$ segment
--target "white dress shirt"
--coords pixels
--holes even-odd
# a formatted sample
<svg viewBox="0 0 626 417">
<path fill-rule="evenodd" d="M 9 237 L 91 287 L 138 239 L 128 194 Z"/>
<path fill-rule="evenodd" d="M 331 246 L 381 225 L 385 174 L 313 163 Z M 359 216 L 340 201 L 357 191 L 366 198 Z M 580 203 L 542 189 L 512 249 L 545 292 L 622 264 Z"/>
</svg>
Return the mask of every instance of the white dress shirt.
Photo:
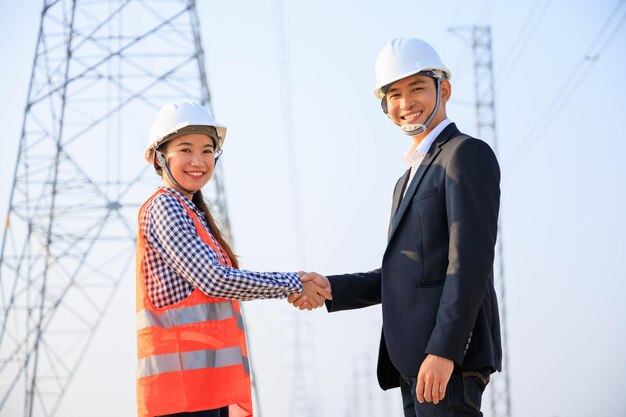
<svg viewBox="0 0 626 417">
<path fill-rule="evenodd" d="M 406 153 L 404 155 L 402 159 L 407 168 L 410 168 L 410 174 L 409 179 L 403 193 L 403 198 L 416 172 L 424 157 L 437 137 L 451 122 L 447 117 L 431 130 L 419 143 L 420 144 L 413 143 Z"/>
</svg>

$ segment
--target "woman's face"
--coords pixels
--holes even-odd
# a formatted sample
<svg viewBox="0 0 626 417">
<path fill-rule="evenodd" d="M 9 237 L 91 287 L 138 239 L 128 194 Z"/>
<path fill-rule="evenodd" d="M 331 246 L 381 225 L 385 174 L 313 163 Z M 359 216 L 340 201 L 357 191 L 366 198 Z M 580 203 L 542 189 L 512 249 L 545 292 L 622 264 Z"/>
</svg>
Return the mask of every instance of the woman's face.
<svg viewBox="0 0 626 417">
<path fill-rule="evenodd" d="M 215 145 L 213 139 L 207 135 L 198 133 L 192 133 L 178 137 L 167 142 L 164 153 L 165 157 L 168 162 L 171 174 L 180 185 L 188 190 L 197 191 L 207 184 L 211 177 L 215 166 Z M 164 175 L 163 177 L 164 185 L 176 189 L 183 194 L 188 195 L 185 191 L 181 190 L 175 185 Z"/>
</svg>

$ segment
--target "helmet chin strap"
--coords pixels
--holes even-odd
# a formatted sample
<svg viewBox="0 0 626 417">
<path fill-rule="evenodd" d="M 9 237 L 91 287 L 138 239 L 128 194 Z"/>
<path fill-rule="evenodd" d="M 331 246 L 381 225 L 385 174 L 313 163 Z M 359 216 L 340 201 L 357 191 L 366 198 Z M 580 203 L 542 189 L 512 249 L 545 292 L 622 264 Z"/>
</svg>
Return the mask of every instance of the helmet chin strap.
<svg viewBox="0 0 626 417">
<path fill-rule="evenodd" d="M 436 83 L 436 103 L 434 108 L 432 112 L 424 124 L 411 124 L 400 126 L 403 132 L 404 133 L 409 136 L 415 136 L 423 133 L 428 127 L 434 118 L 438 111 L 440 103 L 440 89 L 441 79 L 435 77 Z"/>
<path fill-rule="evenodd" d="M 182 186 L 174 177 L 169 169 L 169 165 L 163 153 L 155 149 L 155 154 L 160 166 L 163 168 L 163 171 L 168 179 L 177 187 L 181 190 L 189 194 L 194 194 L 198 190 L 189 190 Z"/>
</svg>

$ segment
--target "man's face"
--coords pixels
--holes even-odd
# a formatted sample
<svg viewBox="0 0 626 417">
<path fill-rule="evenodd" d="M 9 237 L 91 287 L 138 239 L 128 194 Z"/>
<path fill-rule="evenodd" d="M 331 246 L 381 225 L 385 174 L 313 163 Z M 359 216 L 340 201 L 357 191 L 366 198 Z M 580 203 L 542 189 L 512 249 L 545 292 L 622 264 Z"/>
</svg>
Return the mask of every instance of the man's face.
<svg viewBox="0 0 626 417">
<path fill-rule="evenodd" d="M 388 115 L 394 123 L 400 126 L 419 124 L 424 124 L 435 107 L 436 99 L 436 86 L 434 78 L 423 75 L 415 74 L 392 83 L 387 90 L 386 95 Z M 450 96 L 450 83 L 446 80 L 441 83 L 440 93 L 441 97 L 441 101 L 439 109 L 437 113 L 426 132 L 446 118 L 445 104 Z"/>
</svg>

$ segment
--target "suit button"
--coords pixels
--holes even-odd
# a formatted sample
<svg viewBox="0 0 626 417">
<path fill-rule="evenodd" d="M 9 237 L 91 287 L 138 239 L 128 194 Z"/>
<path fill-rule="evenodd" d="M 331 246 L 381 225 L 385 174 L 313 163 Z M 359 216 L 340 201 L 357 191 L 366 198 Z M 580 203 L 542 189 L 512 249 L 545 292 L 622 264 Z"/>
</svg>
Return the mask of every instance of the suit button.
<svg viewBox="0 0 626 417">
<path fill-rule="evenodd" d="M 471 338 L 470 336 L 468 339 L 468 343 L 470 343 L 472 339 Z"/>
<path fill-rule="evenodd" d="M 466 344 L 465 349 L 465 350 L 469 349 L 469 344 Z"/>
<path fill-rule="evenodd" d="M 473 334 L 473 331 L 470 331 L 469 337 L 470 335 L 470 338 Z"/>
<path fill-rule="evenodd" d="M 464 350 L 463 355 L 464 356 L 466 356 L 467 352 L 467 350 Z"/>
</svg>

